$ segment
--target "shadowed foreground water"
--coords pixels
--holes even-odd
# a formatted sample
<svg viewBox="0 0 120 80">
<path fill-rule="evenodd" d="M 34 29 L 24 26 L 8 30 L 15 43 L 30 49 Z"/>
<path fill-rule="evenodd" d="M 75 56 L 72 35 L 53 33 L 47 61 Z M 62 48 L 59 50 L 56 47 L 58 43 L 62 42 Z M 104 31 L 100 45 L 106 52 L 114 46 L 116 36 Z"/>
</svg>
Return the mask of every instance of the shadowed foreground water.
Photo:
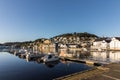
<svg viewBox="0 0 120 80">
<path fill-rule="evenodd" d="M 38 65 L 38 63 L 34 61 L 28 62 L 24 59 L 22 59 L 18 57 L 13 55 L 6 52 L 0 52 L 0 80 L 51 80 L 58 77 L 66 75 L 73 73 L 78 72 L 92 68 L 84 64 L 72 62 L 57 62 L 45 64 L 43 63 L 39 63 Z"/>
</svg>

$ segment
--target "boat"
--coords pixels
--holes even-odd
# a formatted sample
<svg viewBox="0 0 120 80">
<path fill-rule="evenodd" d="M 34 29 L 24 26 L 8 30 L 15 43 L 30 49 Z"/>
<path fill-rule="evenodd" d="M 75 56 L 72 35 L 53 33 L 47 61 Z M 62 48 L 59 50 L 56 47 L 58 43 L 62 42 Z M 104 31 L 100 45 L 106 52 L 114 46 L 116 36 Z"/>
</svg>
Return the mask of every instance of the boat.
<svg viewBox="0 0 120 80">
<path fill-rule="evenodd" d="M 50 62 L 59 60 L 59 57 L 53 54 L 49 54 L 45 55 L 42 59 L 43 59 L 43 62 Z"/>
<path fill-rule="evenodd" d="M 27 59 L 37 58 L 41 58 L 45 56 L 44 55 L 43 53 L 36 53 L 28 52 L 26 56 Z"/>
<path fill-rule="evenodd" d="M 28 51 L 27 50 L 21 49 L 19 50 L 14 52 L 14 55 L 19 56 L 22 54 L 24 54 Z"/>
</svg>

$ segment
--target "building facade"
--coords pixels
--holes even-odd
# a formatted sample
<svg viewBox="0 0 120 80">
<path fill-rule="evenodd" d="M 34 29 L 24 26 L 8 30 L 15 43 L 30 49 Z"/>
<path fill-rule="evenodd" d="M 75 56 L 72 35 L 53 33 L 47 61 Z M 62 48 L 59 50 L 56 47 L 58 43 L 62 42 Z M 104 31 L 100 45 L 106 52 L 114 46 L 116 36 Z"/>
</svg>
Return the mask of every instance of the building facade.
<svg viewBox="0 0 120 80">
<path fill-rule="evenodd" d="M 110 46 L 110 50 L 120 50 L 120 37 L 115 37 L 111 38 Z"/>
</svg>

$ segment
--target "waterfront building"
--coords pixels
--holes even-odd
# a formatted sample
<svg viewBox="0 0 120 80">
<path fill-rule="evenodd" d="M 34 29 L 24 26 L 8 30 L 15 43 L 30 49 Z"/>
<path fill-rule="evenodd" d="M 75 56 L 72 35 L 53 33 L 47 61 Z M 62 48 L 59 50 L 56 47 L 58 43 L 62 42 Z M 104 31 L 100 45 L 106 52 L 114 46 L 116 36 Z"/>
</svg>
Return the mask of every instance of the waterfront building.
<svg viewBox="0 0 120 80">
<path fill-rule="evenodd" d="M 97 39 L 94 41 L 92 46 L 91 47 L 92 50 L 120 50 L 120 37 L 114 37 L 112 38 L 101 38 Z"/>
<path fill-rule="evenodd" d="M 110 46 L 110 50 L 120 50 L 120 37 L 114 37 L 111 39 Z"/>
<path fill-rule="evenodd" d="M 46 53 L 52 52 L 55 48 L 55 43 L 52 43 L 52 41 L 48 39 L 47 38 L 44 42 L 43 40 L 43 43 L 40 43 L 39 46 L 39 50 L 45 52 L 46 50 Z"/>
<path fill-rule="evenodd" d="M 77 48 L 77 44 L 67 44 L 68 48 Z"/>
<path fill-rule="evenodd" d="M 107 45 L 108 47 L 107 43 L 108 44 L 105 40 L 104 38 L 99 38 L 101 39 L 97 39 L 93 42 L 93 46 L 92 44 L 91 49 L 98 50 L 102 49 L 103 50 L 107 49 Z"/>
<path fill-rule="evenodd" d="M 67 47 L 67 45 L 65 44 L 59 43 L 58 47 L 59 46 L 62 50 L 62 48 L 66 49 Z"/>
<path fill-rule="evenodd" d="M 111 39 L 109 38 L 100 38 L 98 39 L 97 39 L 94 41 L 92 46 L 91 47 L 92 50 L 101 50 L 99 51 L 103 50 L 107 50 L 110 49 L 111 46 L 110 45 Z"/>
</svg>

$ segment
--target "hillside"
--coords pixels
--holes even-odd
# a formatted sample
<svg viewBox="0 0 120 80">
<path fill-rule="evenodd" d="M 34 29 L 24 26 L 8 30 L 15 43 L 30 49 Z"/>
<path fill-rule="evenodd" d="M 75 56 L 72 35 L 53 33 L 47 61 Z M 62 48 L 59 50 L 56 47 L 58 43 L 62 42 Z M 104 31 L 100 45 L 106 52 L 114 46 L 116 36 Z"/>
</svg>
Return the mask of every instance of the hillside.
<svg viewBox="0 0 120 80">
<path fill-rule="evenodd" d="M 94 41 L 93 40 L 99 37 L 97 35 L 85 32 L 83 33 L 79 33 L 73 32 L 75 33 L 68 33 L 55 36 L 52 38 L 50 39 L 54 42 L 58 42 L 66 44 L 74 44 L 79 43 L 77 44 L 82 43 L 87 41 L 88 42 Z"/>
<path fill-rule="evenodd" d="M 75 33 L 67 33 L 55 36 L 52 38 L 61 37 L 70 37 L 74 36 L 81 37 L 99 37 L 97 35 L 85 32 L 83 33 L 79 33 L 73 32 Z"/>
</svg>

